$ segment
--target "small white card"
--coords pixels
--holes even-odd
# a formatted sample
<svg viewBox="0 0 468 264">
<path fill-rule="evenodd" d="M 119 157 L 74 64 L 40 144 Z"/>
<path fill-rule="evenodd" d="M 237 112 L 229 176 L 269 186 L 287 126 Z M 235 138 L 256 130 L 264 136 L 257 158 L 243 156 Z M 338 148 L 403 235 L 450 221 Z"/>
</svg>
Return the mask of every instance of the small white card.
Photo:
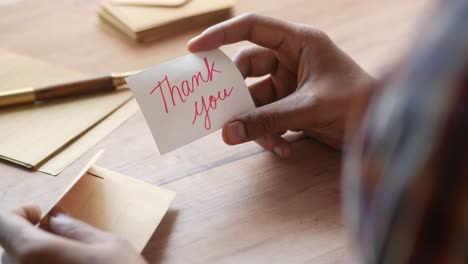
<svg viewBox="0 0 468 264">
<path fill-rule="evenodd" d="M 222 51 L 218 49 L 210 51 L 191 54 L 156 66 L 126 78 L 127 84 L 134 94 L 149 126 L 161 154 L 164 154 L 194 141 L 220 129 L 228 121 L 237 115 L 256 108 L 244 80 L 236 66 Z"/>
</svg>

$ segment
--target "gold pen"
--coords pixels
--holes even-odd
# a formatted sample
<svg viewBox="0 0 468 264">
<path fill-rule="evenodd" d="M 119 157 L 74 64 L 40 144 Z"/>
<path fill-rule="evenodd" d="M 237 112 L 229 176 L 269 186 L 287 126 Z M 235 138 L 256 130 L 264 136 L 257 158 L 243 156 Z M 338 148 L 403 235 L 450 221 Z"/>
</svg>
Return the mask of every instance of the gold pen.
<svg viewBox="0 0 468 264">
<path fill-rule="evenodd" d="M 114 90 L 118 87 L 126 84 L 125 78 L 141 71 L 130 71 L 132 72 L 115 73 L 105 76 L 81 80 L 35 88 L 26 88 L 18 89 L 2 92 L 0 92 L 0 107 L 4 107 L 25 104 L 32 104 L 41 101 L 45 101 L 72 96 L 94 93 Z"/>
</svg>

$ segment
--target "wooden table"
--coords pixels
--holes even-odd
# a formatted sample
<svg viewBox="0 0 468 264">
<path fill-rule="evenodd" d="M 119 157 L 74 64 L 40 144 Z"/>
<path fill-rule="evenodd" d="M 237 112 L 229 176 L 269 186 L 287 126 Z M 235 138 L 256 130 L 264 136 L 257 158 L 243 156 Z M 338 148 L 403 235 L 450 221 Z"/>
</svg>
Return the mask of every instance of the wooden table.
<svg viewBox="0 0 468 264">
<path fill-rule="evenodd" d="M 294 156 L 284 162 L 252 143 L 231 147 L 223 144 L 218 132 L 191 145 L 162 157 L 158 155 L 141 113 L 138 113 L 56 178 L 39 173 L 33 173 L 5 162 L 0 162 L 0 208 L 6 209 L 27 203 L 36 203 L 46 208 L 52 205 L 58 194 L 89 158 L 99 149 L 107 149 L 98 165 L 174 190 L 178 194 L 171 208 L 143 253 L 150 262 L 181 263 L 246 263 L 320 263 L 351 262 L 352 252 L 347 241 L 345 228 L 340 211 L 340 154 L 313 140 L 294 139 Z M 13 1 L 0 1 L 0 48 L 38 58 L 90 74 L 101 74 L 143 68 L 186 53 L 185 42 L 203 29 L 196 30 L 160 41 L 147 44 L 135 43 L 114 30 L 100 23 L 96 14 L 99 4 L 96 0 L 64 1 Z M 326 31 L 347 52 L 371 73 L 378 74 L 401 55 L 411 37 L 410 30 L 428 5 L 429 0 L 397 1 L 349 0 L 282 0 L 278 1 L 258 0 L 239 0 L 235 13 L 252 12 L 313 25 Z M 245 42 L 223 48 L 230 56 Z"/>
</svg>

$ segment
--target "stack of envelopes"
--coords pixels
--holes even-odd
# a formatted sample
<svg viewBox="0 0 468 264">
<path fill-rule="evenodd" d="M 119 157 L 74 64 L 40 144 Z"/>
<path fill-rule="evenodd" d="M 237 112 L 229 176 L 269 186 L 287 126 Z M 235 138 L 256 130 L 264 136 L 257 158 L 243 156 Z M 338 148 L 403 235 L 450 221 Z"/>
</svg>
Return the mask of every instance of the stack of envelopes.
<svg viewBox="0 0 468 264">
<path fill-rule="evenodd" d="M 163 38 L 183 32 L 187 30 L 199 27 L 206 26 L 219 22 L 229 17 L 232 8 L 235 4 L 235 0 L 225 0 L 221 1 L 217 0 L 110 0 L 102 4 L 98 14 L 102 20 L 109 23 L 132 38 L 139 41 L 149 41 Z"/>
<path fill-rule="evenodd" d="M 0 108 L 0 158 L 33 169 L 53 175 L 57 175 L 108 134 L 120 125 L 139 109 L 134 99 L 131 92 L 127 90 L 112 92 L 57 100 L 41 104 Z M 56 83 L 75 80 L 85 77 L 83 74 L 10 52 L 0 51 L 0 91 L 5 91 L 28 87 L 39 87 Z"/>
</svg>

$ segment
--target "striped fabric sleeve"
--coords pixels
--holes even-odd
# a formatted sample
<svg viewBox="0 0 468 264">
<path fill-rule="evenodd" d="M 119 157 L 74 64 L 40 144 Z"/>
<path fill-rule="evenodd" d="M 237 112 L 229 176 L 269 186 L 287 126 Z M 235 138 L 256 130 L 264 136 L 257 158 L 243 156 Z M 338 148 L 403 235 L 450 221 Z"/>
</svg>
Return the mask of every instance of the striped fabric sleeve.
<svg viewBox="0 0 468 264">
<path fill-rule="evenodd" d="M 431 16 L 421 28 L 418 38 L 408 57 L 383 86 L 375 89 L 360 128 L 347 148 L 343 171 L 344 179 L 343 183 L 345 212 L 362 257 L 363 263 L 468 263 L 468 1 L 464 0 L 441 1 L 436 15 Z"/>
</svg>

